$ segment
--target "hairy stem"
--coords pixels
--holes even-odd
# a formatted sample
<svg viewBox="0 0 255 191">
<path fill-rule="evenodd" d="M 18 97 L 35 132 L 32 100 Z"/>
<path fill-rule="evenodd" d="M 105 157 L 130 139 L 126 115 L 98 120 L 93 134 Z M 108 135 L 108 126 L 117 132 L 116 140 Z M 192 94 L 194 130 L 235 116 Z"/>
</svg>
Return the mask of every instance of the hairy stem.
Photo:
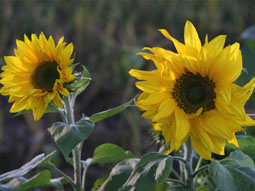
<svg viewBox="0 0 255 191">
<path fill-rule="evenodd" d="M 186 187 L 186 186 L 182 181 L 174 179 L 169 178 L 166 180 L 172 182 L 182 185 L 185 189 Z"/>
<path fill-rule="evenodd" d="M 195 177 L 196 177 L 196 175 L 205 170 L 208 169 L 209 165 L 205 165 L 195 171 L 192 176 Z"/>
<path fill-rule="evenodd" d="M 186 172 L 185 176 L 187 188 L 188 191 L 195 191 L 195 183 L 193 179 L 193 172 L 192 168 L 193 160 L 193 150 L 190 139 L 188 139 L 185 144 L 186 144 L 186 148 L 184 154 L 184 158 L 186 161 Z"/>
<path fill-rule="evenodd" d="M 76 186 L 73 180 L 67 175 L 59 169 L 53 164 L 51 164 L 51 166 L 53 169 L 64 177 L 65 177 L 68 182 L 72 185 L 75 190 L 76 188 Z"/>
<path fill-rule="evenodd" d="M 81 164 L 80 166 L 81 160 L 81 145 L 77 145 L 72 151 L 73 157 L 74 177 L 74 181 L 76 185 L 76 191 L 82 191 L 81 180 Z M 70 95 L 69 96 L 64 98 L 64 103 L 66 114 L 67 123 L 71 128 L 75 125 L 74 118 L 73 105 L 74 107 L 74 101 L 72 101 L 72 99 Z"/>
</svg>

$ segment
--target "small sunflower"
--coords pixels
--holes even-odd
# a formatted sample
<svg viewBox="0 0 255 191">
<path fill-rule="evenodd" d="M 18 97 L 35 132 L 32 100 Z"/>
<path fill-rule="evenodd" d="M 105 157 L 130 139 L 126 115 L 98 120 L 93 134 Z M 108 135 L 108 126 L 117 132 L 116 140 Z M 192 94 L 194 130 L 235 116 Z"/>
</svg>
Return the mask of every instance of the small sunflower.
<svg viewBox="0 0 255 191">
<path fill-rule="evenodd" d="M 146 59 L 154 62 L 156 69 L 151 71 L 131 70 L 128 72 L 139 80 L 136 84 L 136 87 L 143 91 L 136 101 L 139 108 L 145 111 L 142 116 L 152 121 L 155 130 L 162 132 L 167 147 L 169 148 L 168 153 L 179 149 L 189 136 L 194 149 L 199 155 L 205 159 L 211 160 L 211 154 L 214 153 L 224 155 L 225 140 L 239 147 L 235 135 L 235 133 L 243 130 L 242 126 L 254 126 L 255 122 L 245 113 L 244 106 L 254 90 L 255 81 L 253 77 L 243 88 L 233 83 L 240 76 L 242 69 L 242 58 L 239 43 L 235 43 L 224 48 L 226 36 L 221 34 L 209 42 L 206 34 L 205 42 L 202 46 L 197 31 L 191 22 L 187 21 L 185 27 L 184 37 L 185 45 L 175 39 L 164 29 L 159 30 L 165 37 L 172 41 L 175 46 L 177 53 L 159 47 L 147 48 L 143 49 L 148 50 L 154 54 L 144 52 L 138 53 Z"/>
<path fill-rule="evenodd" d="M 0 89 L 0 93 L 5 96 L 9 96 L 9 102 L 14 102 L 9 112 L 18 112 L 24 110 L 32 110 L 34 119 L 39 120 L 46 110 L 50 102 L 52 102 L 57 106 L 61 108 L 63 107 L 60 95 L 68 96 L 69 92 L 64 86 L 64 83 L 73 81 L 75 78 L 72 73 L 72 67 L 70 66 L 74 60 L 70 58 L 73 52 L 73 44 L 71 43 L 66 46 L 63 36 L 56 45 L 51 35 L 48 40 L 42 32 L 38 38 L 35 33 L 31 35 L 31 40 L 24 34 L 24 41 L 16 40 L 17 48 L 14 50 L 15 56 L 6 56 L 4 57 L 6 65 L 2 67 L 3 72 L 0 75 L 1 79 L 0 82 L 4 86 Z"/>
</svg>

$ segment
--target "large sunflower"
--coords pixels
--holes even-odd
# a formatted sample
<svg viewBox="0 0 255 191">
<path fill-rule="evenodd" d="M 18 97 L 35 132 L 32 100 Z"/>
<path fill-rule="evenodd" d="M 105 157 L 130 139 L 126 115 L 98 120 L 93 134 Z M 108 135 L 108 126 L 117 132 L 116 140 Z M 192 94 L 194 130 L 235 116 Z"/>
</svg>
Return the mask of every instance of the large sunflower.
<svg viewBox="0 0 255 191">
<path fill-rule="evenodd" d="M 189 136 L 194 149 L 202 158 L 211 160 L 211 153 L 223 155 L 224 153 L 225 140 L 237 146 L 239 146 L 234 133 L 243 130 L 242 126 L 251 126 L 255 125 L 254 121 L 247 115 L 244 109 L 245 104 L 253 92 L 255 83 L 253 78 L 243 87 L 239 87 L 233 83 L 239 76 L 242 70 L 242 58 L 238 42 L 224 48 L 226 36 L 221 34 L 209 42 L 207 35 L 203 47 L 196 30 L 191 22 L 187 21 L 185 27 L 184 37 L 185 45 L 175 39 L 164 29 L 159 30 L 165 37 L 172 41 L 175 46 L 177 53 L 157 47 L 144 49 L 154 53 L 151 54 L 143 52 L 139 54 L 145 58 L 154 62 L 156 69 L 151 71 L 130 70 L 129 74 L 142 81 L 136 82 L 136 87 L 143 91 L 136 101 L 138 107 L 145 111 L 142 116 L 152 121 L 156 130 L 161 131 L 165 139 L 166 144 L 169 149 L 169 153 L 174 150 L 178 150 Z"/>
<path fill-rule="evenodd" d="M 57 106 L 61 108 L 63 107 L 60 94 L 67 96 L 69 93 L 67 89 L 62 85 L 67 82 L 73 81 L 75 78 L 72 74 L 72 67 L 70 66 L 74 60 L 70 58 L 73 52 L 73 47 L 72 43 L 67 45 L 63 42 L 64 38 L 62 37 L 56 46 L 52 37 L 50 36 L 48 41 L 42 32 L 38 38 L 35 34 L 31 34 L 31 40 L 24 34 L 24 41 L 17 40 L 17 49 L 14 50 L 16 56 L 5 56 L 6 65 L 2 67 L 1 79 L 0 82 L 3 86 L 0 90 L 1 95 L 9 95 L 9 102 L 14 102 L 9 112 L 18 112 L 24 110 L 32 110 L 34 119 L 39 120 L 46 110 L 50 102 L 52 102 Z"/>
</svg>

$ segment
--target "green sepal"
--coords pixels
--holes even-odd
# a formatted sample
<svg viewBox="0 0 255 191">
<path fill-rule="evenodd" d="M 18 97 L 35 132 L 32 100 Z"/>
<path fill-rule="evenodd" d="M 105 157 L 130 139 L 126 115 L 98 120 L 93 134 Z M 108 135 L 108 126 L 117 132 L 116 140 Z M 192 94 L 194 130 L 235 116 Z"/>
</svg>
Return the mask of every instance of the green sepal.
<svg viewBox="0 0 255 191">
<path fill-rule="evenodd" d="M 132 103 L 134 99 L 133 99 L 129 101 L 128 102 L 121 105 L 112 109 L 111 109 L 104 111 L 94 114 L 88 118 L 94 123 L 96 123 L 105 119 L 113 116 L 121 112 L 127 108 L 128 107 L 133 106 L 135 106 L 130 104 Z"/>
<path fill-rule="evenodd" d="M 82 119 L 81 119 L 72 126 L 66 124 L 62 122 L 57 122 L 53 124 L 51 128 L 49 128 L 49 131 L 51 135 L 55 141 L 58 147 L 65 158 L 67 161 L 68 156 L 71 152 L 74 147 L 88 138 L 94 128 L 94 123 L 88 120 Z"/>
<path fill-rule="evenodd" d="M 76 77 L 77 78 L 73 81 L 69 83 L 66 83 L 65 86 L 73 95 L 75 97 L 76 97 L 86 89 L 86 88 L 89 84 L 91 80 L 91 77 L 89 72 L 85 66 L 83 65 L 80 66 L 83 68 L 83 71 L 78 73 L 74 73 L 74 74 Z"/>
</svg>

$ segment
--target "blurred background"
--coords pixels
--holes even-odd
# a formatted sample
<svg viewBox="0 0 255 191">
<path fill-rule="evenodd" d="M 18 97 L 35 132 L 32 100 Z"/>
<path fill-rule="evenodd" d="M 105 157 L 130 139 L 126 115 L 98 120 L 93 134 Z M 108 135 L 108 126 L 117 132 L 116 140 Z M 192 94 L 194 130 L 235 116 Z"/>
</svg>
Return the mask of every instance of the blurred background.
<svg viewBox="0 0 255 191">
<path fill-rule="evenodd" d="M 74 43 L 75 61 L 86 66 L 91 73 L 92 81 L 87 90 L 78 97 L 75 109 L 77 120 L 83 113 L 88 116 L 94 113 L 115 107 L 135 97 L 140 92 L 134 87 L 135 80 L 128 75 L 128 71 L 132 68 L 148 70 L 153 69 L 153 64 L 136 55 L 145 46 L 160 46 L 175 51 L 173 44 L 162 36 L 157 30 L 161 28 L 167 29 L 172 36 L 183 42 L 183 36 L 184 26 L 187 19 L 193 23 L 197 30 L 203 44 L 206 33 L 209 35 L 209 40 L 220 34 L 228 34 L 226 45 L 240 41 L 243 55 L 243 62 L 246 69 L 244 73 L 237 83 L 241 85 L 248 81 L 255 72 L 255 0 L 154 0 L 62 0 L 46 0 L 42 1 L 30 0 L 0 0 L 0 66 L 5 65 L 3 57 L 9 55 L 13 55 L 16 47 L 16 39 L 24 40 L 24 34 L 30 37 L 32 33 L 40 34 L 42 31 L 48 38 L 51 34 L 57 43 L 59 37 L 64 36 L 66 43 Z M 47 130 L 52 123 L 61 120 L 57 114 L 45 114 L 39 122 L 34 122 L 30 114 L 16 117 L 9 113 L 10 105 L 7 97 L 0 96 L 0 174 L 18 168 L 42 152 L 48 153 L 57 148 Z M 98 123 L 92 135 L 85 141 L 82 159 L 93 156 L 94 149 L 99 145 L 105 143 L 115 143 L 127 150 L 132 151 L 137 157 L 149 151 L 156 151 L 159 147 L 154 143 L 149 131 L 151 124 L 140 117 L 141 112 L 135 108 L 129 108 L 120 114 Z M 107 176 L 112 166 L 108 165 L 99 166 L 95 165 L 89 168 L 87 176 L 87 186 L 89 190 L 97 178 Z M 72 175 L 72 168 L 60 157 L 55 163 L 68 174 Z M 254 113 L 255 104 L 251 100 L 247 105 L 247 113 Z"/>
</svg>

